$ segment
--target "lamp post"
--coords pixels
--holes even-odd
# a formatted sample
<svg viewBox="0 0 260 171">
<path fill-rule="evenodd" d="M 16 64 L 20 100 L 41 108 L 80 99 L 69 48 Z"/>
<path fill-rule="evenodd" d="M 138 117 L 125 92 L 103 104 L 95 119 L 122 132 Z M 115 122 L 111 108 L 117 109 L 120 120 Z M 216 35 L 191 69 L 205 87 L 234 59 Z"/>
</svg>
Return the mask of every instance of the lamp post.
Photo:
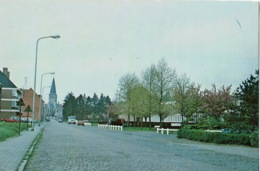
<svg viewBox="0 0 260 171">
<path fill-rule="evenodd" d="M 54 72 L 47 72 L 49 73 L 45 73 L 41 75 L 41 79 L 40 92 L 39 108 L 39 115 L 41 119 L 42 104 L 41 106 L 42 103 L 42 99 L 41 101 L 42 98 L 41 96 L 42 94 L 42 84 L 43 76 L 48 74 L 52 75 L 56 73 Z M 45 118 L 42 119 L 45 120 Z"/>
<path fill-rule="evenodd" d="M 34 86 L 33 101 L 33 105 L 32 120 L 32 131 L 34 131 L 34 123 L 35 107 L 35 102 L 36 86 L 36 79 L 37 73 L 36 75 L 37 71 L 37 61 L 38 45 L 39 41 L 42 39 L 49 38 L 58 39 L 61 37 L 58 35 L 54 35 L 50 36 L 42 37 L 38 38 L 38 39 L 36 43 L 36 53 L 35 62 L 34 77 Z"/>
</svg>

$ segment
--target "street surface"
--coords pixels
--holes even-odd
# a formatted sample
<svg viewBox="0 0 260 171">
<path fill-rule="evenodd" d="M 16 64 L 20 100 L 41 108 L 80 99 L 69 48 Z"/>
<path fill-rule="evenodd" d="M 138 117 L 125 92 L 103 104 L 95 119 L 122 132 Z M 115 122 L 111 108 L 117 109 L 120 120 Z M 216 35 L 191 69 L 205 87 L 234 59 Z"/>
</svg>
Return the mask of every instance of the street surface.
<svg viewBox="0 0 260 171">
<path fill-rule="evenodd" d="M 253 148 L 244 146 L 230 145 L 219 145 L 196 142 L 183 139 L 177 139 L 176 135 L 164 135 L 153 132 L 123 132 L 111 130 L 107 130 L 95 127 L 71 125 L 66 123 L 60 123 L 53 120 L 46 124 L 42 139 L 36 148 L 25 170 L 32 171 L 46 171 L 44 170 L 62 171 L 67 170 L 72 171 L 76 170 L 83 171 L 110 171 L 114 170 L 127 171 L 164 171 L 201 170 L 210 171 L 219 170 L 223 171 L 228 170 L 237 170 L 258 171 L 258 148 Z"/>
</svg>

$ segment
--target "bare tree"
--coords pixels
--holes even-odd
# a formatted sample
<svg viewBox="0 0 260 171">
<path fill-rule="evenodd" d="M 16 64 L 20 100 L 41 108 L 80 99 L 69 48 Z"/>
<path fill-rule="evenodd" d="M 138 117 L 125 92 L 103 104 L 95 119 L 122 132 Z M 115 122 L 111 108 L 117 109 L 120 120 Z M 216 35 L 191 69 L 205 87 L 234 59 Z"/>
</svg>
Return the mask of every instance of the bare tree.
<svg viewBox="0 0 260 171">
<path fill-rule="evenodd" d="M 151 131 L 151 117 L 155 110 L 154 108 L 155 106 L 155 100 L 154 100 L 156 96 L 155 97 L 156 88 L 155 90 L 156 84 L 156 67 L 155 65 L 151 65 L 151 66 L 142 72 L 142 84 L 147 90 L 149 92 L 148 97 L 148 108 L 149 126 Z"/>
<path fill-rule="evenodd" d="M 169 114 L 168 110 L 165 110 L 166 106 L 167 98 L 167 96 L 174 83 L 176 79 L 176 74 L 175 69 L 171 69 L 168 65 L 165 59 L 161 59 L 158 63 L 156 67 L 156 93 L 157 99 L 156 97 L 157 103 L 157 112 L 160 118 L 160 124 Z"/>
<path fill-rule="evenodd" d="M 182 122 L 184 121 L 184 117 L 188 110 L 188 104 L 189 93 L 189 89 L 191 85 L 190 80 L 186 75 L 184 75 L 176 79 L 176 82 L 172 90 L 173 97 L 174 101 L 174 107 L 175 111 L 179 114 L 181 114 L 182 118 Z"/>
</svg>

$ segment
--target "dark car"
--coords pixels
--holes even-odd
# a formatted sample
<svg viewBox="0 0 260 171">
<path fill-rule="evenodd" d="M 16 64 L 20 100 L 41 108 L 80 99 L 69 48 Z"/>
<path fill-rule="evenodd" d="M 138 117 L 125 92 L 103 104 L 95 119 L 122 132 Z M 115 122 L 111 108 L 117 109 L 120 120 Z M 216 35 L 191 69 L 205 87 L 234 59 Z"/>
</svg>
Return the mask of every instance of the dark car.
<svg viewBox="0 0 260 171">
<path fill-rule="evenodd" d="M 84 121 L 82 120 L 78 120 L 77 125 L 79 126 L 80 125 L 84 126 Z"/>
<path fill-rule="evenodd" d="M 63 120 L 61 119 L 58 120 L 59 123 L 63 123 Z"/>
</svg>

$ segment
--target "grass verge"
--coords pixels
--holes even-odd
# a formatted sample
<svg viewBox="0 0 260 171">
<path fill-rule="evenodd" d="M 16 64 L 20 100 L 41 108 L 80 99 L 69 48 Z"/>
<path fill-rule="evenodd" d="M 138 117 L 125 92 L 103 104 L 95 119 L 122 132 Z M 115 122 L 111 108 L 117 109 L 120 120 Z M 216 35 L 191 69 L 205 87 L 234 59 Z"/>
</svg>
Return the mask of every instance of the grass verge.
<svg viewBox="0 0 260 171">
<path fill-rule="evenodd" d="M 6 139 L 11 137 L 18 136 L 19 130 L 19 122 L 0 122 L 0 142 L 5 141 Z M 27 124 L 25 123 L 21 123 L 21 133 L 22 131 L 27 129 Z M 30 125 L 29 126 L 30 128 Z"/>
<path fill-rule="evenodd" d="M 151 130 L 150 129 L 149 127 L 124 127 L 123 130 L 125 131 L 152 131 L 153 132 L 157 130 L 155 128 L 151 128 Z"/>
</svg>

